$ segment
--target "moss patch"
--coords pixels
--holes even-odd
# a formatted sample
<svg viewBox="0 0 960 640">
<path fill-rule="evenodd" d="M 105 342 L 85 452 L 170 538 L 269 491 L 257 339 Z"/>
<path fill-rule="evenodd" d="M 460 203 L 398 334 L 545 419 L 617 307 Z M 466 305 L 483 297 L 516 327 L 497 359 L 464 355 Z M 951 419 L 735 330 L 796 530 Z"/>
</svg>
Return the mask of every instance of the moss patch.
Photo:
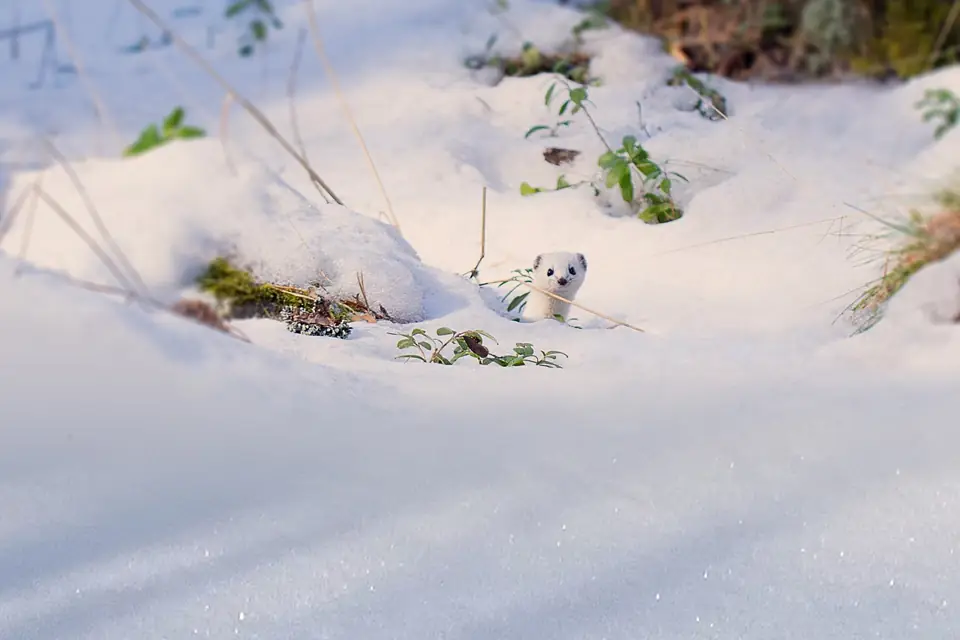
<svg viewBox="0 0 960 640">
<path fill-rule="evenodd" d="M 519 55 L 511 57 L 481 55 L 468 58 L 465 64 L 468 68 L 479 69 L 485 67 L 498 68 L 505 76 L 518 77 L 528 77 L 543 73 L 554 73 L 559 74 L 571 81 L 580 84 L 596 84 L 598 80 L 589 74 L 590 57 L 579 50 L 564 54 L 547 54 L 542 52 L 532 43 L 526 42 Z"/>
<path fill-rule="evenodd" d="M 201 290 L 212 295 L 225 310 L 225 316 L 238 319 L 260 317 L 283 321 L 291 332 L 309 335 L 318 335 L 345 338 L 350 334 L 351 329 L 348 323 L 361 320 L 371 322 L 390 318 L 385 309 L 371 310 L 365 300 L 366 296 L 357 295 L 354 299 L 335 299 L 320 294 L 320 285 L 315 283 L 311 289 L 302 289 L 287 285 L 258 282 L 249 271 L 236 267 L 228 258 L 219 257 L 212 260 L 196 280 Z"/>
<path fill-rule="evenodd" d="M 219 257 L 214 259 L 197 279 L 197 284 L 201 290 L 212 295 L 221 305 L 225 306 L 229 316 L 235 318 L 265 317 L 278 318 L 281 310 L 286 307 L 305 309 L 312 309 L 315 302 L 278 289 L 266 283 L 258 283 L 249 272 L 235 267 L 227 258 Z"/>
</svg>

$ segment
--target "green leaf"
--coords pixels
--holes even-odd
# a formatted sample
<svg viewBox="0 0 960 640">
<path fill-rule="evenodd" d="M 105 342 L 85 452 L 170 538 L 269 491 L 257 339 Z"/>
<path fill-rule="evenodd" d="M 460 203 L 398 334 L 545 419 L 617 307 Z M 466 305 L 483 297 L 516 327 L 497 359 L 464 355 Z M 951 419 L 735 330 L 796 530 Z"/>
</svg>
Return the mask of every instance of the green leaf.
<svg viewBox="0 0 960 640">
<path fill-rule="evenodd" d="M 425 331 L 423 329 L 419 328 L 414 328 L 411 332 L 411 336 L 423 335 L 425 336 L 427 335 Z"/>
<path fill-rule="evenodd" d="M 244 44 L 239 48 L 238 52 L 241 57 L 249 57 L 253 54 L 254 48 L 252 44 Z"/>
<path fill-rule="evenodd" d="M 421 341 L 418 343 L 420 347 L 426 350 L 429 350 L 433 348 L 433 344 L 429 342 L 425 341 Z"/>
<path fill-rule="evenodd" d="M 668 178 L 664 178 L 660 183 L 659 187 L 664 194 L 670 195 L 672 187 L 672 181 Z"/>
<path fill-rule="evenodd" d="M 234 17 L 252 4 L 252 0 L 238 0 L 227 6 L 225 13 L 225 17 L 230 18 Z"/>
<path fill-rule="evenodd" d="M 185 126 L 176 131 L 176 137 L 182 139 L 191 139 L 202 138 L 206 136 L 205 130 L 197 127 Z"/>
<path fill-rule="evenodd" d="M 485 337 L 491 340 L 497 344 L 497 340 L 490 334 L 489 333 L 482 330 L 475 330 L 472 332 L 477 334 L 477 335 Z"/>
<path fill-rule="evenodd" d="M 532 127 L 525 133 L 524 138 L 526 139 L 535 132 L 545 130 L 549 130 L 549 127 L 545 125 L 537 125 Z"/>
<path fill-rule="evenodd" d="M 525 70 L 530 71 L 535 69 L 541 66 L 542 60 L 541 51 L 530 43 L 525 43 L 520 58 L 523 66 Z"/>
<path fill-rule="evenodd" d="M 634 188 L 632 178 L 628 170 L 620 177 L 619 184 L 623 200 L 628 203 L 633 201 L 634 196 Z"/>
<path fill-rule="evenodd" d="M 626 152 L 632 157 L 637 145 L 637 140 L 635 136 L 631 135 L 623 136 L 622 143 L 623 147 Z"/>
<path fill-rule="evenodd" d="M 452 335 L 456 333 L 453 330 L 447 327 L 441 327 L 436 330 L 436 335 L 441 336 Z"/>
<path fill-rule="evenodd" d="M 622 162 L 621 158 L 611 151 L 607 151 L 600 156 L 598 160 L 598 164 L 601 168 L 608 169 L 612 168 L 617 162 Z"/>
<path fill-rule="evenodd" d="M 516 297 L 512 299 L 507 308 L 507 311 L 510 312 L 516 308 L 529 296 L 529 292 Z"/>
<path fill-rule="evenodd" d="M 571 187 L 570 183 L 566 179 L 564 175 L 560 175 L 557 181 L 557 185 L 556 189 L 558 190 Z"/>
<path fill-rule="evenodd" d="M 468 350 L 462 350 L 458 352 L 450 359 L 450 363 L 452 364 L 456 362 L 460 359 L 464 357 L 472 357 L 479 360 L 479 356 L 478 356 L 467 349 Z"/>
<path fill-rule="evenodd" d="M 569 99 L 563 102 L 558 112 L 558 116 L 563 116 L 571 103 Z"/>
<path fill-rule="evenodd" d="M 639 172 L 644 175 L 644 177 L 648 179 L 660 173 L 660 169 L 654 163 L 646 162 L 635 165 Z"/>
<path fill-rule="evenodd" d="M 569 90 L 569 96 L 571 101 L 578 106 L 582 108 L 584 102 L 588 96 L 586 88 L 581 87 Z"/>
<path fill-rule="evenodd" d="M 138 139 L 124 151 L 124 156 L 133 156 L 143 153 L 161 145 L 164 141 L 157 126 L 152 123 L 142 131 Z"/>
<path fill-rule="evenodd" d="M 181 126 L 185 113 L 183 108 L 178 106 L 163 120 L 163 128 L 164 134 L 169 135 L 174 130 Z"/>
<path fill-rule="evenodd" d="M 617 161 L 608 171 L 605 182 L 607 188 L 612 188 L 613 186 L 621 181 L 624 175 L 629 176 L 629 166 L 618 158 Z"/>
<path fill-rule="evenodd" d="M 522 356 L 529 356 L 534 354 L 534 350 L 529 343 L 517 343 L 517 345 L 514 349 L 515 353 Z"/>
<path fill-rule="evenodd" d="M 530 185 L 526 182 L 522 182 L 520 188 L 520 192 L 522 196 L 527 196 L 542 192 L 543 190 L 540 188 L 534 187 Z"/>
<path fill-rule="evenodd" d="M 251 32 L 255 40 L 260 41 L 265 41 L 267 36 L 267 26 L 262 20 L 256 19 L 251 22 L 250 27 Z"/>
<path fill-rule="evenodd" d="M 411 338 L 405 338 L 397 341 L 397 349 L 404 349 L 414 347 L 417 343 Z"/>
<path fill-rule="evenodd" d="M 549 107 L 553 96 L 554 91 L 556 87 L 556 83 L 552 83 L 548 89 L 545 95 L 545 106 Z"/>
<path fill-rule="evenodd" d="M 419 354 L 402 354 L 395 357 L 395 359 L 413 359 L 418 360 L 422 362 L 426 362 L 426 359 Z"/>
</svg>

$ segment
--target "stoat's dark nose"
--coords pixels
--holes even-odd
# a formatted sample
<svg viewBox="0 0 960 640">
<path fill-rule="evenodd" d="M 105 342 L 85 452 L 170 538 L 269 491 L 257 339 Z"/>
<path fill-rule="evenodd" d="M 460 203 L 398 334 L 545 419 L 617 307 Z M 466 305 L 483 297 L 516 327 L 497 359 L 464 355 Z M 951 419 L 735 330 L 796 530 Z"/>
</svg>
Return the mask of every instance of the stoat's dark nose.
<svg viewBox="0 0 960 640">
<path fill-rule="evenodd" d="M 557 282 L 560 286 L 564 286 L 567 284 L 568 280 L 566 278 L 560 277 Z"/>
</svg>

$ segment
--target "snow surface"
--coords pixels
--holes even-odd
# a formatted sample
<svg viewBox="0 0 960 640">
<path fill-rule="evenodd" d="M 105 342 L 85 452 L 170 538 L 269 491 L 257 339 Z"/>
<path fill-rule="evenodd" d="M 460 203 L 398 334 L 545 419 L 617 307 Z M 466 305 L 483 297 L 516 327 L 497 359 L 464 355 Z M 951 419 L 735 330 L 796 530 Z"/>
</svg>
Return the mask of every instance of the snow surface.
<svg viewBox="0 0 960 640">
<path fill-rule="evenodd" d="M 716 81 L 732 106 L 729 121 L 709 122 L 684 109 L 690 90 L 663 85 L 672 63 L 651 41 L 613 28 L 586 35 L 604 86 L 590 90 L 597 120 L 609 140 L 636 133 L 655 157 L 691 180 L 677 192 L 687 216 L 671 224 L 650 227 L 625 214 L 612 192 L 596 200 L 587 188 L 521 198 L 518 184 L 553 185 L 560 171 L 539 157 L 552 144 L 583 151 L 567 178 L 590 177 L 603 146 L 581 118 L 558 138 L 522 138 L 528 127 L 551 118 L 541 101 L 550 78 L 507 79 L 493 87 L 461 64 L 496 31 L 498 51 L 512 52 L 525 40 L 559 48 L 579 16 L 551 3 L 514 0 L 506 14 L 467 0 L 360 0 L 317 3 L 328 50 L 393 201 L 403 236 L 382 221 L 385 206 L 313 50 L 304 50 L 296 103 L 308 157 L 348 207 L 324 204 L 301 169 L 236 106 L 225 138 L 176 143 L 136 159 L 118 159 L 122 145 L 181 103 L 190 122 L 218 133 L 222 91 L 173 48 L 124 55 L 119 49 L 155 32 L 127 2 L 60 2 L 57 10 L 108 113 L 108 127 L 98 123 L 84 82 L 64 70 L 34 89 L 40 40 L 23 38 L 21 60 L 0 60 L 0 198 L 5 208 L 36 181 L 97 238 L 96 229 L 69 177 L 37 144 L 46 135 L 67 155 L 115 239 L 155 296 L 172 301 L 211 257 L 230 251 L 263 275 L 300 283 L 322 274 L 329 285 L 353 294 L 360 271 L 372 298 L 415 326 L 487 329 L 506 350 L 518 340 L 570 354 L 562 370 L 432 366 L 394 361 L 396 332 L 411 325 L 359 323 L 348 341 L 296 336 L 274 321 L 239 321 L 251 345 L 180 319 L 72 286 L 64 276 L 115 285 L 99 259 L 42 203 L 15 223 L 0 245 L 0 639 L 238 638 L 955 638 L 960 630 L 960 479 L 956 414 L 960 408 L 960 328 L 942 321 L 959 310 L 957 257 L 920 271 L 873 330 L 857 336 L 839 314 L 881 267 L 850 255 L 879 225 L 845 203 L 891 216 L 953 176 L 960 132 L 936 140 L 913 106 L 927 87 L 960 88 L 960 69 L 944 70 L 900 86 L 764 87 Z M 517 324 L 506 318 L 496 293 L 459 278 L 479 257 L 480 194 L 488 186 L 487 244 L 481 280 L 500 279 L 546 250 L 583 251 L 591 265 L 577 301 L 650 330 L 641 334 L 578 311 L 579 331 L 556 323 Z M 267 54 L 239 60 L 234 31 L 215 12 L 174 19 L 177 29 L 291 137 L 287 80 L 303 6 L 283 4 L 284 31 L 271 34 Z M 42 20 L 45 3 L 5 2 L 0 15 Z M 151 5 L 170 17 L 181 3 L 154 1 Z"/>
</svg>

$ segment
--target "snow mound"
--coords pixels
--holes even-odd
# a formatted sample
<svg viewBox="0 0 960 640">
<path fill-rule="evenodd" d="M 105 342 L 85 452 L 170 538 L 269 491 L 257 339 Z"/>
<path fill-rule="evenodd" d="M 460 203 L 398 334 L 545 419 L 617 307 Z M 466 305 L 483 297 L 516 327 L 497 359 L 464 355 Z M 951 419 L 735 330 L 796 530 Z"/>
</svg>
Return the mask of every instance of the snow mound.
<svg viewBox="0 0 960 640">
<path fill-rule="evenodd" d="M 424 318 L 424 286 L 428 277 L 415 250 L 389 225 L 334 204 L 312 201 L 318 193 L 301 194 L 259 164 L 230 168 L 217 141 L 175 142 L 134 159 L 93 159 L 72 167 L 116 242 L 152 293 L 165 300 L 180 294 L 214 257 L 227 256 L 262 279 L 301 286 L 317 282 L 336 295 L 359 295 L 358 273 L 362 275 L 368 300 L 375 307 L 381 304 L 396 321 L 416 321 Z M 76 233 L 41 199 L 33 213 L 21 215 L 0 247 L 13 255 L 27 242 L 26 259 L 37 266 L 62 271 L 78 279 L 109 285 L 118 284 L 105 264 Z M 37 182 L 103 248 L 108 248 L 69 173 L 58 165 L 37 173 L 17 175 L 11 188 L 15 194 Z"/>
</svg>

